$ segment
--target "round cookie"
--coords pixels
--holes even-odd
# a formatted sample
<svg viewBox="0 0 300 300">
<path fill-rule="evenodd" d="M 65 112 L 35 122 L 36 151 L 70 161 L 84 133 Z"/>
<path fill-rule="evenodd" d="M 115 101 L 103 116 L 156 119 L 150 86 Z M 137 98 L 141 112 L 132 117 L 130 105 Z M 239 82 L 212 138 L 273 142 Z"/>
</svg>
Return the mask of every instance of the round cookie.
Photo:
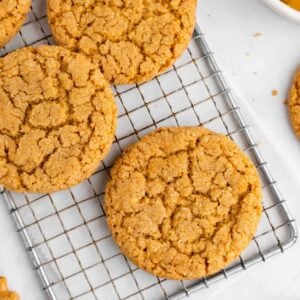
<svg viewBox="0 0 300 300">
<path fill-rule="evenodd" d="M 255 167 L 242 151 L 229 138 L 199 127 L 176 127 L 156 130 L 128 149 L 115 164 L 111 171 L 111 178 L 106 189 L 105 203 L 108 223 L 115 240 L 125 254 L 138 266 L 158 276 L 171 279 L 193 279 L 209 275 L 218 271 L 234 260 L 245 248 L 254 236 L 262 211 L 260 182 Z"/>
<path fill-rule="evenodd" d="M 109 82 L 116 84 L 141 83 L 149 80 L 172 65 L 185 49 L 190 41 L 195 24 L 196 0 L 150 0 L 115 0 L 71 1 L 47 0 L 48 6 L 47 14 L 54 38 L 58 44 L 73 50 L 78 50 L 92 57 L 93 61 L 98 63 L 104 75 Z"/>
<path fill-rule="evenodd" d="M 297 136 L 300 138 L 300 71 L 298 71 L 293 82 L 288 101 L 289 111 L 291 122 Z"/>
<path fill-rule="evenodd" d="M 96 65 L 83 55 L 74 53 L 61 47 L 51 46 L 43 46 L 36 48 L 24 48 L 16 51 L 0 59 L 0 184 L 13 191 L 46 193 L 68 188 L 89 177 L 95 170 L 108 151 L 113 140 L 116 126 L 117 111 L 111 89 Z"/>
<path fill-rule="evenodd" d="M 19 30 L 23 23 L 30 8 L 31 0 L 2 0 L 0 3 L 0 48 L 4 46 L 8 41 L 12 39 Z"/>
</svg>

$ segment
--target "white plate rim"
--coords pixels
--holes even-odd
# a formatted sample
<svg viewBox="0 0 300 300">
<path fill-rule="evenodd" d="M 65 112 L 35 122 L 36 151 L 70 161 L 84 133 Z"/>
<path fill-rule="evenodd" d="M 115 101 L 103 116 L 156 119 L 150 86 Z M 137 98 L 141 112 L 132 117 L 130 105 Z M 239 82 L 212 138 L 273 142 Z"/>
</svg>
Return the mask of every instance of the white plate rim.
<svg viewBox="0 0 300 300">
<path fill-rule="evenodd" d="M 279 0 L 262 0 L 262 1 L 276 12 L 282 16 L 298 24 L 300 24 L 300 12 L 290 7 L 286 4 Z"/>
</svg>

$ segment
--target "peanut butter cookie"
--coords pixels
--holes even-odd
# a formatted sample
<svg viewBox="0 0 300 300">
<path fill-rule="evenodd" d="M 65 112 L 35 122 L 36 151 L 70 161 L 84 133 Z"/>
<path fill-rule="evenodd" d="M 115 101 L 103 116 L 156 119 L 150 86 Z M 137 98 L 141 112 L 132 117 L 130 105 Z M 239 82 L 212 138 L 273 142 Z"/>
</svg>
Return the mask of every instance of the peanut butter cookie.
<svg viewBox="0 0 300 300">
<path fill-rule="evenodd" d="M 64 189 L 76 184 L 90 176 L 97 167 L 100 161 L 107 153 L 113 140 L 115 131 L 117 114 L 116 107 L 110 87 L 97 66 L 84 55 L 73 53 L 66 49 L 54 46 L 42 46 L 37 48 L 23 48 L 0 59 L 0 184 L 9 189 L 22 192 L 50 192 Z"/>
<path fill-rule="evenodd" d="M 255 233 L 262 211 L 260 182 L 255 167 L 242 151 L 229 138 L 202 128 L 184 127 L 186 128 L 166 128 L 155 131 L 128 149 L 111 170 L 111 179 L 106 188 L 106 211 L 109 226 L 115 240 L 125 254 L 138 266 L 158 276 L 171 279 L 193 279 L 209 275 L 218 271 L 234 260 L 246 247 Z"/>
<path fill-rule="evenodd" d="M 93 61 L 99 64 L 101 70 L 108 81 L 115 84 L 138 83 L 149 80 L 159 73 L 170 67 L 186 48 L 190 40 L 195 24 L 196 0 L 122 0 L 112 0 L 72 1 L 48 0 L 48 19 L 55 39 L 58 44 L 73 50 L 78 50 L 92 57 Z"/>
<path fill-rule="evenodd" d="M 297 136 L 300 138 L 300 71 L 298 71 L 293 82 L 288 101 L 289 111 L 291 122 Z"/>
<path fill-rule="evenodd" d="M 4 46 L 10 39 L 12 39 L 19 30 L 22 25 L 29 10 L 31 1 L 29 0 L 2 0 L 0 3 L 0 48 Z"/>
<path fill-rule="evenodd" d="M 5 277 L 0 277 L 0 300 L 18 300 L 20 299 L 17 293 L 13 292 L 12 292 L 8 290 L 7 281 Z"/>
</svg>

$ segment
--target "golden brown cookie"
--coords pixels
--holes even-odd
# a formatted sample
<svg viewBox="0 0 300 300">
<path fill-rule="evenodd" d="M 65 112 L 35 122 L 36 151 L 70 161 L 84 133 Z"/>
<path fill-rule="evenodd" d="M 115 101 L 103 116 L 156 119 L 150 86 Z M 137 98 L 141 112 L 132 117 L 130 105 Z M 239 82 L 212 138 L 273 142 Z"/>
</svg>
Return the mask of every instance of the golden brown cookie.
<svg viewBox="0 0 300 300">
<path fill-rule="evenodd" d="M 0 300 L 18 300 L 20 299 L 17 293 L 13 292 L 12 292 L 8 290 L 7 281 L 5 277 L 0 277 Z"/>
<path fill-rule="evenodd" d="M 0 3 L 0 48 L 4 46 L 10 39 L 12 39 L 19 30 L 23 23 L 30 8 L 31 0 L 2 0 Z"/>
<path fill-rule="evenodd" d="M 0 60 L 0 184 L 15 191 L 43 192 L 52 192 L 70 187 L 89 177 L 95 170 L 108 151 L 113 140 L 116 124 L 117 111 L 111 89 L 96 65 L 83 55 L 74 53 L 61 47 L 51 46 L 42 46 L 38 48 L 24 48 L 8 55 Z"/>
<path fill-rule="evenodd" d="M 293 82 L 288 101 L 289 111 L 291 122 L 297 136 L 300 138 L 300 71 L 298 71 Z"/>
<path fill-rule="evenodd" d="M 171 279 L 193 279 L 209 275 L 218 271 L 234 260 L 246 247 L 255 233 L 262 211 L 260 182 L 254 165 L 233 141 L 224 136 L 199 127 L 176 127 L 156 130 L 128 149 L 111 170 L 111 181 L 107 184 L 105 202 L 108 223 L 115 240 L 125 254 L 138 266 L 158 276 Z"/>
<path fill-rule="evenodd" d="M 189 43 L 195 24 L 196 0 L 168 0 L 164 1 L 158 0 L 110 0 L 72 1 L 48 0 L 48 19 L 55 39 L 58 44 L 73 50 L 78 50 L 92 57 L 93 61 L 98 63 L 106 79 L 114 84 L 139 83 L 149 80 L 172 65 L 185 49 Z"/>
</svg>

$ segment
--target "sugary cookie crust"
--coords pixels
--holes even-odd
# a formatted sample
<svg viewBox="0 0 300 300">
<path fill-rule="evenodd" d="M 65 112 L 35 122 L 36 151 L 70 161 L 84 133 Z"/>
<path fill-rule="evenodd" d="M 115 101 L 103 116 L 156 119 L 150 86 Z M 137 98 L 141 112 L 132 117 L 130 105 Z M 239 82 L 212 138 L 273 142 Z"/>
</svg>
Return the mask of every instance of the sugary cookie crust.
<svg viewBox="0 0 300 300">
<path fill-rule="evenodd" d="M 212 132 L 203 128 L 166 128 L 155 131 L 128 149 L 125 153 L 115 164 L 111 171 L 111 179 L 106 188 L 105 203 L 108 223 L 114 238 L 121 249 L 136 265 L 158 276 L 173 279 L 191 279 L 209 275 L 218 271 L 235 259 L 246 247 L 255 233 L 262 211 L 260 182 L 254 165 L 238 147 L 227 137 Z"/>
<path fill-rule="evenodd" d="M 291 122 L 297 136 L 300 138 L 300 71 L 298 71 L 295 77 L 290 93 L 289 100 L 288 99 L 289 110 Z"/>
<path fill-rule="evenodd" d="M 0 48 L 4 46 L 19 30 L 22 25 L 29 10 L 31 1 L 29 0 L 2 0 L 0 3 Z"/>
<path fill-rule="evenodd" d="M 76 184 L 90 176 L 95 170 L 108 151 L 113 140 L 115 131 L 117 114 L 116 107 L 109 85 L 100 72 L 98 67 L 82 54 L 73 53 L 64 48 L 52 46 L 42 46 L 37 48 L 25 48 L 16 51 L 0 59 L 0 184 L 15 191 L 46 192 L 61 190 Z"/>
<path fill-rule="evenodd" d="M 48 0 L 48 18 L 56 42 L 61 45 L 73 50 L 79 50 L 87 55 L 92 57 L 93 61 L 98 63 L 106 79 L 112 83 L 119 84 L 142 82 L 149 80 L 172 65 L 188 45 L 195 25 L 196 0 L 169 0 L 165 1 L 159 0 L 104 0 L 72 1 Z"/>
</svg>

